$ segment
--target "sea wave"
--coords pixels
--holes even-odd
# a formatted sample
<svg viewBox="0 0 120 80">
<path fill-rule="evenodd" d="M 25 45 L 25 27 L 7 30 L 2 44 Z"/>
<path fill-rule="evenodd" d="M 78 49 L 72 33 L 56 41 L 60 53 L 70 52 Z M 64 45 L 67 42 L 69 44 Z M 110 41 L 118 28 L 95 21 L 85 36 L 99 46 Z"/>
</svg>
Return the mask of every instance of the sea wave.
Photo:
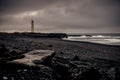
<svg viewBox="0 0 120 80">
<path fill-rule="evenodd" d="M 75 36 L 68 36 L 68 38 L 64 38 L 64 40 L 77 41 L 82 41 L 86 42 L 99 43 L 103 44 L 116 45 L 120 45 L 120 36 L 110 36 L 106 35 L 108 36 L 104 35 L 88 35 L 90 36 L 86 35 L 79 35 Z"/>
</svg>

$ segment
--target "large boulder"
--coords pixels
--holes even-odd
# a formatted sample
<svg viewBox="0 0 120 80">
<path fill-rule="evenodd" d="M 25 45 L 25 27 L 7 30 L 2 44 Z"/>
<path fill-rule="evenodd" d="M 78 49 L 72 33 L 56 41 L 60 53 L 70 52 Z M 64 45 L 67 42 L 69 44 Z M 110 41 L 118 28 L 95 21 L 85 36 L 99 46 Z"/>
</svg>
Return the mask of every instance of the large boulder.
<svg viewBox="0 0 120 80">
<path fill-rule="evenodd" d="M 39 66 L 37 65 L 42 64 L 47 65 L 51 63 L 51 60 L 52 58 L 55 54 L 55 52 L 51 50 L 35 50 L 24 54 L 25 57 L 21 59 L 17 59 L 9 62 L 9 63 L 13 63 L 22 64 L 30 66 Z"/>
<path fill-rule="evenodd" d="M 6 79 L 11 80 L 59 80 L 58 76 L 56 74 L 53 69 L 44 65 L 41 64 L 46 64 L 48 63 L 49 65 L 49 61 L 50 63 L 52 58 L 55 54 L 55 52 L 50 50 L 35 50 L 24 54 L 24 58 L 18 59 L 12 60 L 14 61 L 9 61 L 5 64 L 1 66 L 0 71 L 0 80 Z M 18 51 L 12 51 L 11 54 L 14 55 L 15 55 L 14 53 L 20 52 Z"/>
<path fill-rule="evenodd" d="M 9 56 L 10 54 L 9 59 L 10 60 L 12 60 L 24 58 L 23 52 L 24 54 L 24 52 L 20 50 L 16 49 L 11 49 L 9 52 Z"/>
</svg>

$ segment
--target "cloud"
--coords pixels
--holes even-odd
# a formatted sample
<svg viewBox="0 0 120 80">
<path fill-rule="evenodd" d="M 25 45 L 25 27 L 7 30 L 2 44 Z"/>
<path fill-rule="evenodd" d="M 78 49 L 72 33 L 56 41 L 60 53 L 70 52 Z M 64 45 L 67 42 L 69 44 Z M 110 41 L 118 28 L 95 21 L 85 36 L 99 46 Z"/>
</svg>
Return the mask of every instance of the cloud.
<svg viewBox="0 0 120 80">
<path fill-rule="evenodd" d="M 30 28 L 30 20 L 33 19 L 35 20 L 36 29 L 41 32 L 41 30 L 44 32 L 79 32 L 103 32 L 119 32 L 118 29 L 120 29 L 120 15 L 119 17 L 120 11 L 119 9 L 120 5 L 120 1 L 118 0 L 18 0 L 0 0 L 0 30 L 2 30 L 4 26 L 5 31 L 6 30 L 16 30 L 21 28 L 19 28 L 20 26 L 25 27 L 25 30 L 29 30 Z M 9 29 L 7 28 L 9 24 L 13 26 L 9 26 Z"/>
<path fill-rule="evenodd" d="M 40 9 L 44 7 L 46 7 L 52 4 L 53 4 L 59 0 L 0 0 L 0 8 L 1 14 L 0 12 L 1 15 L 6 14 L 13 14 L 27 11 L 31 11 Z"/>
</svg>

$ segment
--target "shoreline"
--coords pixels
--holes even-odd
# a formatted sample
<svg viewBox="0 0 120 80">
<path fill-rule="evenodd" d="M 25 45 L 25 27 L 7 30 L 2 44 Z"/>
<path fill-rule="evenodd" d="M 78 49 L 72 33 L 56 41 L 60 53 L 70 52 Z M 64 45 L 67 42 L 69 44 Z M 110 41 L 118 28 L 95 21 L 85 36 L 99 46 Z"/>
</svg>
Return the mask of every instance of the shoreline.
<svg viewBox="0 0 120 80">
<path fill-rule="evenodd" d="M 120 47 L 120 44 L 116 45 L 114 43 L 112 44 L 107 44 L 94 42 L 82 41 L 69 40 L 67 40 L 61 39 L 64 41 L 71 42 L 75 42 L 80 43 L 78 42 L 82 43 L 86 43 L 90 44 L 88 43 L 92 44 L 105 45 L 109 46 L 113 46 Z"/>
<path fill-rule="evenodd" d="M 48 38 L 28 36 L 22 36 L 14 35 L 14 36 L 11 34 L 5 36 L 5 35 L 0 34 L 0 45 L 3 45 L 6 47 L 4 50 L 7 51 L 7 52 L 5 52 L 9 58 L 13 56 L 10 54 L 10 57 L 8 56 L 8 50 L 10 51 L 10 52 L 14 50 L 21 51 L 23 55 L 29 52 L 36 50 L 51 50 L 55 52 L 55 56 L 54 54 L 53 58 L 50 58 L 51 62 L 41 63 L 40 64 L 39 60 L 35 61 L 35 64 L 40 66 L 35 66 L 34 68 L 26 66 L 22 64 L 7 64 L 2 67 L 4 67 L 9 66 L 7 72 L 7 69 L 0 69 L 0 79 L 2 80 L 2 79 L 6 74 L 7 78 L 11 78 L 12 75 L 14 78 L 15 79 L 19 79 L 15 77 L 15 75 L 19 76 L 20 79 L 22 76 L 28 80 L 28 77 L 27 79 L 28 76 L 31 77 L 29 80 L 32 80 L 32 76 L 33 78 L 37 80 L 44 78 L 49 78 L 46 80 L 76 80 L 83 79 L 90 76 L 94 77 L 99 75 L 96 74 L 100 74 L 99 77 L 97 77 L 97 80 L 98 80 L 98 78 L 104 78 L 101 76 L 106 76 L 104 73 L 108 75 L 109 79 L 110 78 L 113 80 L 113 77 L 109 77 L 110 75 L 115 76 L 120 75 L 120 46 L 116 46 L 110 45 L 100 44 L 88 42 L 72 41 L 63 40 L 60 38 Z M 20 58 L 23 59 L 24 56 L 20 55 L 14 51 L 14 55 L 13 53 L 12 55 L 16 56 L 12 59 Z M 2 63 L 2 57 L 0 57 L 0 65 L 3 65 L 4 61 Z M 38 73 L 44 76 L 36 76 Z M 50 75 L 51 76 L 44 77 L 46 74 Z M 1 50 L 4 48 L 1 46 L 0 49 Z M 1 53 L 0 56 L 1 56 L 5 54 Z M 104 77 L 105 80 L 110 80 L 105 78 L 107 77 Z M 13 68 L 12 71 L 8 71 L 12 69 L 10 68 Z M 120 77 L 118 76 L 118 80 L 120 79 Z M 93 80 L 93 78 L 91 78 L 89 79 Z M 47 70 L 47 71 L 45 70 L 46 68 Z M 33 75 L 31 76 L 28 75 L 32 75 L 31 74 Z M 93 72 L 95 71 L 96 73 Z M 34 73 L 34 76 L 33 74 L 32 73 Z M 42 73 L 47 73 L 45 74 Z M 117 73 L 115 74 L 112 73 Z M 39 71 L 40 69 L 40 73 Z M 64 74 L 63 72 L 64 70 Z"/>
</svg>

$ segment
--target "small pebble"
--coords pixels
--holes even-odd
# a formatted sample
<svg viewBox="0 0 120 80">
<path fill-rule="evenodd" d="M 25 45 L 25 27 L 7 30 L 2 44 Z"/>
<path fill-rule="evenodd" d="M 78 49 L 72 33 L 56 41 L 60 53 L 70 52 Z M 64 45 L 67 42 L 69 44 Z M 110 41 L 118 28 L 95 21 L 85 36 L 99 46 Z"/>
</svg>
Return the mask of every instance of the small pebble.
<svg viewBox="0 0 120 80">
<path fill-rule="evenodd" d="M 9 77 L 3 76 L 3 80 L 7 80 L 8 78 Z"/>
<path fill-rule="evenodd" d="M 25 71 L 27 71 L 27 69 L 22 70 Z"/>
<path fill-rule="evenodd" d="M 14 77 L 11 77 L 11 80 L 14 80 Z"/>
<path fill-rule="evenodd" d="M 21 72 L 21 70 L 17 70 L 17 72 Z"/>
</svg>

